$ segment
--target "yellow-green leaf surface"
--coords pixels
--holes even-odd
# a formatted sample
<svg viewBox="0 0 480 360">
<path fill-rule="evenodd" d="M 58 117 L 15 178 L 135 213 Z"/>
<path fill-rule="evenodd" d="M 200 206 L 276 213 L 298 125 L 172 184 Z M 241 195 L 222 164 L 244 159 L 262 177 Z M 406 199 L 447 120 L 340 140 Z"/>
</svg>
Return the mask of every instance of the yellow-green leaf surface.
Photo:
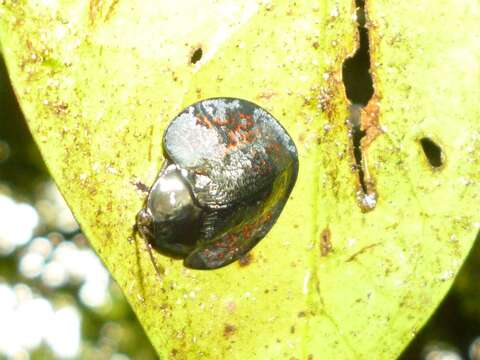
<svg viewBox="0 0 480 360">
<path fill-rule="evenodd" d="M 49 169 L 92 244 L 122 288 L 162 359 L 389 359 L 395 357 L 422 326 L 450 286 L 479 228 L 480 76 L 479 2 L 473 0 L 400 2 L 368 0 L 372 66 L 376 93 L 361 121 L 367 134 L 362 143 L 367 186 L 377 197 L 362 198 L 374 209 L 361 209 L 357 200 L 362 200 L 347 121 L 347 102 L 341 78 L 341 62 L 356 49 L 355 9 L 352 1 L 263 1 L 251 0 L 139 1 L 109 0 L 71 1 L 47 0 L 13 1 L 0 1 L 0 43 L 16 93 Z M 179 111 L 196 100 L 215 96 L 230 96 L 248 99 L 268 109 L 290 132 L 300 153 L 300 171 L 297 184 L 279 221 L 242 267 L 237 263 L 215 271 L 195 271 L 184 268 L 181 262 L 156 254 L 155 259 L 165 272 L 159 279 L 139 238 L 130 239 L 137 211 L 141 208 L 145 196 L 134 183 L 152 184 L 162 162 L 161 138 L 164 128 Z M 418 142 L 426 136 L 443 149 L 443 166 L 433 169 Z M 202 58 L 192 65 L 192 54 L 201 47 Z"/>
</svg>

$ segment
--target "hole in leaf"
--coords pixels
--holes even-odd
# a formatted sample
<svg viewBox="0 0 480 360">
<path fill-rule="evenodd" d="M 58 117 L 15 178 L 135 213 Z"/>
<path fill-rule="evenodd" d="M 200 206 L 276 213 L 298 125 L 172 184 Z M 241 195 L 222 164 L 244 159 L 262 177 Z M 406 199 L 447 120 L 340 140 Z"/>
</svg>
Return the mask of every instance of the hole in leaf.
<svg viewBox="0 0 480 360">
<path fill-rule="evenodd" d="M 443 165 L 443 156 L 441 147 L 428 137 L 424 137 L 420 139 L 420 143 L 427 159 L 429 163 L 432 167 L 437 168 Z"/>
<path fill-rule="evenodd" d="M 360 128 L 360 124 L 352 124 L 351 132 L 352 138 L 354 158 L 355 160 L 355 165 L 358 172 L 359 180 L 361 188 L 364 193 L 367 193 L 368 191 L 365 181 L 365 176 L 363 168 L 362 158 L 361 139 L 365 136 L 366 132 Z"/>
<path fill-rule="evenodd" d="M 345 89 L 346 95 L 350 103 L 348 126 L 355 163 L 353 169 L 357 172 L 358 176 L 359 189 L 356 194 L 358 203 L 363 212 L 372 210 L 376 204 L 377 195 L 372 177 L 367 175 L 369 174 L 366 163 L 363 158 L 362 140 L 366 134 L 366 129 L 362 128 L 361 113 L 361 109 L 367 106 L 374 93 L 373 82 L 370 70 L 369 34 L 366 25 L 366 19 L 365 0 L 355 0 L 359 39 L 359 46 L 354 55 L 344 60 L 342 67 L 342 76 Z"/>
<path fill-rule="evenodd" d="M 201 60 L 203 53 L 202 49 L 200 48 L 199 48 L 195 50 L 191 57 L 191 63 L 194 64 Z"/>
<path fill-rule="evenodd" d="M 365 0 L 357 0 L 355 2 L 357 9 L 356 13 L 357 17 L 359 37 L 359 47 L 352 57 L 348 57 L 344 62 L 342 68 L 342 76 L 346 91 L 346 95 L 351 103 L 366 106 L 368 102 L 371 98 L 374 92 L 372 79 L 370 71 L 370 62 L 369 41 L 368 30 L 366 27 Z"/>
</svg>

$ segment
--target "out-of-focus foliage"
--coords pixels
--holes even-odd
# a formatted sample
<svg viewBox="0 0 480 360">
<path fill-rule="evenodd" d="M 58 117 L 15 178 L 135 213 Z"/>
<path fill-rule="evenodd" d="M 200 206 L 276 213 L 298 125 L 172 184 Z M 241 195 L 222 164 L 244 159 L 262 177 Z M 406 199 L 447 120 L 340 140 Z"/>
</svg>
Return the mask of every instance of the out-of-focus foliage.
<svg viewBox="0 0 480 360">
<path fill-rule="evenodd" d="M 425 326 L 405 350 L 400 359 L 401 360 L 419 359 L 421 355 L 425 356 L 434 349 L 450 350 L 456 352 L 463 359 L 480 360 L 480 303 L 478 295 L 480 291 L 480 235 L 477 235 L 475 243 L 452 288 L 435 313 Z"/>
<path fill-rule="evenodd" d="M 47 172 L 37 148 L 30 135 L 11 88 L 3 62 L 0 57 L 0 319 L 0 358 L 43 360 L 72 357 L 80 359 L 115 359 L 119 360 L 136 359 L 157 359 L 155 353 L 131 309 L 120 290 L 89 246 Z"/>
</svg>

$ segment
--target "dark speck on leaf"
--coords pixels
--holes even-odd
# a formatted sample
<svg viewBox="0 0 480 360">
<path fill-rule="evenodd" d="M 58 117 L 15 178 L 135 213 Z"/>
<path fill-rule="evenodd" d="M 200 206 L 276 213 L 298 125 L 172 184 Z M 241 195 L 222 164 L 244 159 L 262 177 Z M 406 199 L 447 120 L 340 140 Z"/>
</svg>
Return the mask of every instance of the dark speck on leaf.
<svg viewBox="0 0 480 360">
<path fill-rule="evenodd" d="M 238 260 L 240 266 L 243 267 L 247 266 L 251 264 L 253 260 L 253 256 L 251 253 L 247 253 Z"/>
<path fill-rule="evenodd" d="M 233 325 L 229 324 L 225 324 L 224 331 L 224 335 L 225 337 L 229 337 L 235 333 L 236 331 L 236 327 Z"/>
</svg>

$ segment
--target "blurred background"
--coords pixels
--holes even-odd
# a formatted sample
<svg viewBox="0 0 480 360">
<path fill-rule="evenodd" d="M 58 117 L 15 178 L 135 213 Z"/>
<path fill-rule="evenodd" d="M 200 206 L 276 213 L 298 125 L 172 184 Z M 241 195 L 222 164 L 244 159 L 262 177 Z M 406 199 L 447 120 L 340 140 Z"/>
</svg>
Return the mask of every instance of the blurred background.
<svg viewBox="0 0 480 360">
<path fill-rule="evenodd" d="M 91 249 L 49 175 L 25 123 L 7 76 L 5 65 L 0 58 L 0 359 L 112 359 L 116 360 L 139 359 L 145 360 L 157 358 L 146 336 L 118 287 L 96 255 Z M 450 292 L 435 314 L 402 355 L 400 359 L 456 360 L 465 359 L 480 360 L 480 272 L 480 242 L 478 235 L 476 244 Z M 368 101 L 372 89 L 352 89 L 362 94 L 370 92 L 360 103 Z M 367 59 L 359 53 L 357 59 L 364 70 Z M 355 70 L 356 62 L 351 60 L 352 69 L 365 77 L 361 70 Z M 352 76 L 347 72 L 345 78 Z"/>
<path fill-rule="evenodd" d="M 122 293 L 88 243 L 53 182 L 34 143 L 18 105 L 9 81 L 5 66 L 0 55 L 0 359 L 108 359 L 117 360 L 140 359 L 157 359 L 156 354 Z"/>
</svg>

